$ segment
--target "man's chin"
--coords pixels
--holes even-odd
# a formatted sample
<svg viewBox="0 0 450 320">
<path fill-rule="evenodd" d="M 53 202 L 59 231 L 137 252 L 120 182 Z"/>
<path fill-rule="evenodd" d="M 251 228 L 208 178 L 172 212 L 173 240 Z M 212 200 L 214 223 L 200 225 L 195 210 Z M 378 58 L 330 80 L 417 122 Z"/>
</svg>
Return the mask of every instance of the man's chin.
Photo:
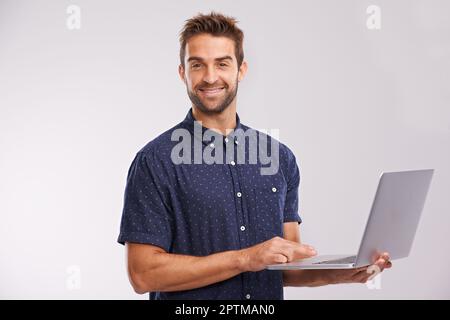
<svg viewBox="0 0 450 320">
<path fill-rule="evenodd" d="M 223 105 L 221 104 L 217 104 L 217 103 L 212 105 L 203 103 L 201 107 L 199 109 L 206 113 L 215 114 L 223 112 L 228 107 L 223 107 Z"/>
</svg>

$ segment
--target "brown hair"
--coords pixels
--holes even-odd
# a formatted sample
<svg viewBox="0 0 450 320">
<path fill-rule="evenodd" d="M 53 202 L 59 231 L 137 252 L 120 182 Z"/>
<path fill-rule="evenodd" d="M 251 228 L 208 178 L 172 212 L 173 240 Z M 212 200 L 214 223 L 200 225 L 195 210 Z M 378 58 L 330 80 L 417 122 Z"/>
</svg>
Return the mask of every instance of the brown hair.
<svg viewBox="0 0 450 320">
<path fill-rule="evenodd" d="M 192 37 L 199 34 L 210 34 L 214 36 L 224 36 L 232 39 L 235 43 L 235 54 L 239 68 L 244 60 L 243 43 L 244 33 L 236 26 L 237 20 L 232 17 L 225 16 L 219 13 L 212 12 L 209 14 L 199 14 L 187 20 L 180 34 L 180 61 L 182 66 L 184 67 L 185 50 L 187 41 Z"/>
</svg>

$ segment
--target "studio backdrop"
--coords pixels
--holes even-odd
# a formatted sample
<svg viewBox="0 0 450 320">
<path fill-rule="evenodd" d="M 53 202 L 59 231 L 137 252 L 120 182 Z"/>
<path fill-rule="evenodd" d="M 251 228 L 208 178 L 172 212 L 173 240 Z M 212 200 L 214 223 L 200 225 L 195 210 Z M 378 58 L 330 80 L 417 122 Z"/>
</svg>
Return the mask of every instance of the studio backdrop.
<svg viewBox="0 0 450 320">
<path fill-rule="evenodd" d="M 381 172 L 433 168 L 435 172 L 410 257 L 394 262 L 394 266 L 366 285 L 358 284 L 285 289 L 285 299 L 337 299 L 450 298 L 450 243 L 449 239 L 450 213 L 450 5 L 448 1 L 366 0 L 278 1 L 120 1 L 92 0 L 50 1 L 0 0 L 0 299 L 148 299 L 147 295 L 136 295 L 128 281 L 124 247 L 117 243 L 127 171 L 137 151 L 158 135 L 181 121 L 191 105 L 184 84 L 178 77 L 179 51 L 178 36 L 185 20 L 200 12 L 216 11 L 236 18 L 245 34 L 244 53 L 250 69 L 239 86 L 237 110 L 242 122 L 256 129 L 279 129 L 279 139 L 295 153 L 301 174 L 300 192 L 301 240 L 316 247 L 320 254 L 357 251 Z"/>
</svg>

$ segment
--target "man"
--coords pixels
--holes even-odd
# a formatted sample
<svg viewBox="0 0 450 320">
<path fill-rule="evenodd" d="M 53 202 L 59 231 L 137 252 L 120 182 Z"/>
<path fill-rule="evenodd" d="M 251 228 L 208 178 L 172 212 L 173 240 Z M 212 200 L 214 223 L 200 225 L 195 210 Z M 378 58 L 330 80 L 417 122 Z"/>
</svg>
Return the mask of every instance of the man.
<svg viewBox="0 0 450 320">
<path fill-rule="evenodd" d="M 126 245 L 130 283 L 138 294 L 150 292 L 150 299 L 283 299 L 283 286 L 313 286 L 349 282 L 365 283 L 370 276 L 366 267 L 353 270 L 317 270 L 273 271 L 265 270 L 265 266 L 314 256 L 316 252 L 311 246 L 300 243 L 298 204 L 300 174 L 294 154 L 282 143 L 270 153 L 278 155 L 275 172 L 263 175 L 261 158 L 254 163 L 236 161 L 240 151 L 246 160 L 255 146 L 237 134 L 238 130 L 248 132 L 249 128 L 241 123 L 236 111 L 236 97 L 239 83 L 247 73 L 247 64 L 244 60 L 242 31 L 237 27 L 235 19 L 215 13 L 205 15 L 201 14 L 187 21 L 180 35 L 180 58 L 179 75 L 185 84 L 192 106 L 184 120 L 149 143 L 137 153 L 128 173 L 119 242 Z M 209 163 L 189 160 L 181 163 L 174 155 L 179 155 L 177 147 L 182 130 L 189 132 L 188 140 L 200 147 L 200 155 L 224 153 L 229 161 Z M 275 139 L 264 135 L 258 135 L 259 150 L 267 144 L 273 145 Z M 392 265 L 386 253 L 375 262 L 381 270 Z M 194 148 L 182 149 L 183 159 L 192 159 L 190 153 Z M 205 138 L 205 133 L 212 130 L 216 139 Z M 200 137 L 194 133 L 201 122 Z"/>
</svg>

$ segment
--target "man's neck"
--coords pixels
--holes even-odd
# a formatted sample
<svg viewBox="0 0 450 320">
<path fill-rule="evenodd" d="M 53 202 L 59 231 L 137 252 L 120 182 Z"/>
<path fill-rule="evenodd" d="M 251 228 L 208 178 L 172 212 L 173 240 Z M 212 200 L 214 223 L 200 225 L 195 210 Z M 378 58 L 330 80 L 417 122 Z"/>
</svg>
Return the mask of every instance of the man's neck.
<svg viewBox="0 0 450 320">
<path fill-rule="evenodd" d="M 204 113 L 194 106 L 192 106 L 192 112 L 195 120 L 202 122 L 202 126 L 225 135 L 227 134 L 227 130 L 235 129 L 236 125 L 236 104 L 231 105 L 222 112 L 217 114 L 210 114 Z"/>
</svg>

